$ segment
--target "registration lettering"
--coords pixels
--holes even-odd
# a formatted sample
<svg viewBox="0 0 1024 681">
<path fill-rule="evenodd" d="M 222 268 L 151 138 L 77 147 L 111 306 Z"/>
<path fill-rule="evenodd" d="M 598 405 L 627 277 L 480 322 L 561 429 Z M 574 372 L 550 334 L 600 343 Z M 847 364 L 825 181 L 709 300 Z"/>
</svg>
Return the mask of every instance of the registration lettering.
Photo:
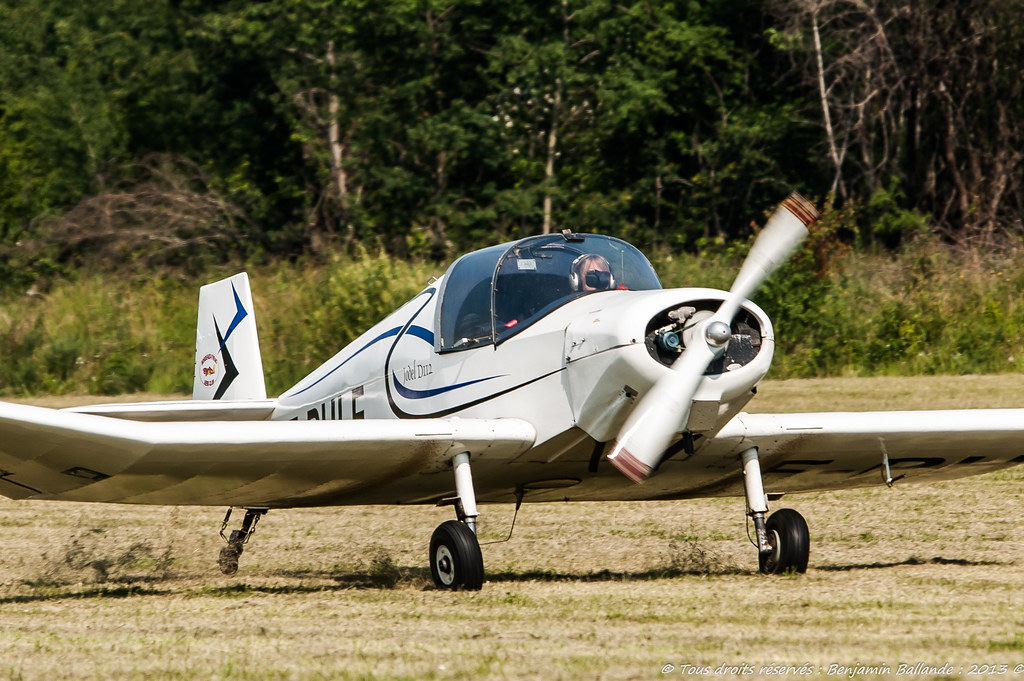
<svg viewBox="0 0 1024 681">
<path fill-rule="evenodd" d="M 364 386 L 358 386 L 344 392 L 338 396 L 307 410 L 304 420 L 345 420 L 364 419 L 365 415 L 359 404 L 364 394 Z"/>
</svg>

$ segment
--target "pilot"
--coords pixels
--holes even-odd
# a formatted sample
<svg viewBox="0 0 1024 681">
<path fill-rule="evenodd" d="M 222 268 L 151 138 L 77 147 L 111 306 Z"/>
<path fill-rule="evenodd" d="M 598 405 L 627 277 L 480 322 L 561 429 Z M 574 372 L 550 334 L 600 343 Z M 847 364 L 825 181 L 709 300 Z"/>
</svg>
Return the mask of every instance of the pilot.
<svg viewBox="0 0 1024 681">
<path fill-rule="evenodd" d="M 570 284 L 573 291 L 587 292 L 612 289 L 616 284 L 609 264 L 606 258 L 598 254 L 583 254 L 574 260 L 570 269 Z"/>
</svg>

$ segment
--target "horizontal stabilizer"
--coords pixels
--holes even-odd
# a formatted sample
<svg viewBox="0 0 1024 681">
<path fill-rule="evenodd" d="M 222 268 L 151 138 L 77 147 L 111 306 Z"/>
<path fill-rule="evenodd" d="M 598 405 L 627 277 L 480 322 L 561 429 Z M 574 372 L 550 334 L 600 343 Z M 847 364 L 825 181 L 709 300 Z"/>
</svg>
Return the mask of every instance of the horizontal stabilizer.
<svg viewBox="0 0 1024 681">
<path fill-rule="evenodd" d="M 154 422 L 173 421 L 256 421 L 269 419 L 277 406 L 277 400 L 240 400 L 236 401 L 214 400 L 190 400 L 151 402 L 102 404 L 72 407 L 64 411 L 138 421 Z"/>
</svg>

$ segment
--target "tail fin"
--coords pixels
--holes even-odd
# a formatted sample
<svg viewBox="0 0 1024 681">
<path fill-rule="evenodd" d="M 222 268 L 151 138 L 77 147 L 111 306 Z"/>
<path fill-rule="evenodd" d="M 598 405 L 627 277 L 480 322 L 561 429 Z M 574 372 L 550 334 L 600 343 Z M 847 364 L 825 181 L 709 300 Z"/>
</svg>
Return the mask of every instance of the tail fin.
<svg viewBox="0 0 1024 681">
<path fill-rule="evenodd" d="M 200 288 L 193 400 L 233 400 L 266 399 L 266 391 L 252 300 L 247 273 L 241 273 L 227 279 L 206 285 Z"/>
</svg>

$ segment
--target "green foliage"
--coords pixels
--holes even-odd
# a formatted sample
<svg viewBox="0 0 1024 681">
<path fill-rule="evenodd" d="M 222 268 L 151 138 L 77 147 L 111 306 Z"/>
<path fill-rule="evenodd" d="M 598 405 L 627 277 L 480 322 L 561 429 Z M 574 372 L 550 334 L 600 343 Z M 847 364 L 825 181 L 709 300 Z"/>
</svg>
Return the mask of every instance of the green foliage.
<svg viewBox="0 0 1024 681">
<path fill-rule="evenodd" d="M 0 304 L 0 356 L 5 357 L 0 370 L 0 385 L 4 392 L 18 394 L 78 392 L 103 395 L 145 391 L 165 393 L 191 390 L 191 370 L 195 329 L 195 290 L 178 282 L 150 281 L 119 282 L 100 276 L 85 276 L 78 280 L 58 283 L 49 293 L 31 297 L 10 297 Z"/>
<path fill-rule="evenodd" d="M 893 178 L 888 186 L 875 189 L 868 199 L 864 211 L 868 232 L 871 237 L 881 240 L 884 245 L 893 247 L 913 238 L 923 237 L 927 234 L 928 220 L 926 216 L 913 209 L 904 208 L 905 195 L 897 179 Z"/>
<path fill-rule="evenodd" d="M 81 210 L 91 200 L 123 194 L 124 170 L 156 155 L 192 164 L 203 171 L 204 196 L 216 197 L 245 219 L 247 229 L 233 243 L 245 256 L 327 254 L 334 245 L 360 243 L 406 257 L 445 258 L 470 247 L 539 231 L 547 214 L 553 226 L 608 232 L 677 249 L 704 235 L 743 236 L 761 208 L 800 180 L 807 129 L 778 81 L 770 44 L 746 17 L 761 10 L 748 0 L 719 0 L 703 4 L 568 2 L 537 7 L 487 0 L 461 3 L 346 0 L 223 2 L 117 0 L 103 5 L 9 0 L 0 7 L 0 286 L 22 287 L 74 265 L 75 235 L 48 233 L 45 225 L 75 212 L 87 233 L 102 233 L 104 212 Z M 18 241 L 49 245 L 24 257 Z"/>
<path fill-rule="evenodd" d="M 1024 332 L 1024 311 L 1019 303 L 1020 279 L 1014 275 L 1024 265 L 1021 256 L 993 255 L 983 259 L 971 254 L 958 255 L 931 242 L 918 242 L 893 258 L 848 252 L 837 260 L 815 287 L 814 302 L 802 317 L 790 314 L 788 324 L 778 323 L 779 351 L 774 376 L 969 374 L 1018 371 L 1022 363 L 1018 343 Z M 799 284 L 801 276 L 788 271 L 783 278 Z M 765 309 L 772 316 L 775 305 L 766 302 Z"/>
<path fill-rule="evenodd" d="M 2 394 L 77 393 L 112 395 L 137 392 L 186 393 L 192 392 L 197 294 L 205 278 L 188 281 L 160 278 L 119 281 L 100 275 L 83 275 L 80 279 L 57 282 L 49 292 L 31 297 L 12 295 L 0 300 L 0 387 Z M 325 263 L 279 264 L 253 270 L 252 278 L 268 391 L 278 395 L 363 332 L 418 293 L 437 269 L 429 264 L 411 264 L 389 257 L 361 252 L 349 258 L 334 257 Z M 209 280 L 229 272 L 206 275 Z"/>
<path fill-rule="evenodd" d="M 1024 256 L 1018 254 L 981 257 L 919 239 L 895 256 L 861 253 L 843 247 L 836 235 L 850 217 L 838 212 L 826 218 L 809 243 L 753 297 L 773 321 L 777 346 L 771 378 L 843 375 L 904 375 L 1015 372 L 1024 364 L 1019 342 L 1024 335 L 1024 309 L 1018 292 L 1024 288 Z M 120 279 L 94 273 L 56 282 L 49 291 L 31 296 L 10 294 L 0 300 L 0 394 L 85 393 L 109 395 L 134 392 L 189 393 L 192 385 L 197 291 L 202 282 L 230 274 L 226 269 L 192 280 L 162 277 Z M 268 392 L 278 395 L 421 291 L 442 268 L 429 262 L 413 262 L 358 250 L 351 254 L 250 268 Z M 678 255 L 665 250 L 653 259 L 665 285 L 728 288 L 746 252 L 746 245 L 711 239 L 697 255 Z"/>
<path fill-rule="evenodd" d="M 350 257 L 334 256 L 325 264 L 279 265 L 255 272 L 252 277 L 268 392 L 277 394 L 290 387 L 349 343 L 425 288 L 429 277 L 437 272 L 435 267 L 424 263 L 410 263 L 381 254 L 375 255 L 360 252 Z"/>
<path fill-rule="evenodd" d="M 122 219 L 139 195 L 145 159 L 162 158 L 199 170 L 164 200 L 141 204 L 166 215 L 197 198 L 213 202 L 185 230 L 188 239 L 201 234 L 199 251 L 165 263 L 192 274 L 227 251 L 245 258 L 320 256 L 359 244 L 405 258 L 444 259 L 464 250 L 551 227 L 612 233 L 665 252 L 692 250 L 713 239 L 744 242 L 763 210 L 794 188 L 820 195 L 835 190 L 852 216 L 842 235 L 864 248 L 895 248 L 932 229 L 957 240 L 971 234 L 990 242 L 1021 240 L 1021 69 L 1019 1 L 972 0 L 961 18 L 953 4 L 930 2 L 910 8 L 826 3 L 818 7 L 823 53 L 815 53 L 803 4 L 781 0 L 713 0 L 697 3 L 568 0 L 553 3 L 327 0 L 229 2 L 113 0 L 107 3 L 7 0 L 0 5 L 0 288 L 23 288 L 76 267 L 83 235 L 180 234 L 181 223 Z M 817 80 L 804 77 L 822 57 L 838 149 L 825 154 Z M 127 248 L 106 263 L 115 271 L 139 255 Z M 213 230 L 217 248 L 203 250 Z"/>
</svg>

